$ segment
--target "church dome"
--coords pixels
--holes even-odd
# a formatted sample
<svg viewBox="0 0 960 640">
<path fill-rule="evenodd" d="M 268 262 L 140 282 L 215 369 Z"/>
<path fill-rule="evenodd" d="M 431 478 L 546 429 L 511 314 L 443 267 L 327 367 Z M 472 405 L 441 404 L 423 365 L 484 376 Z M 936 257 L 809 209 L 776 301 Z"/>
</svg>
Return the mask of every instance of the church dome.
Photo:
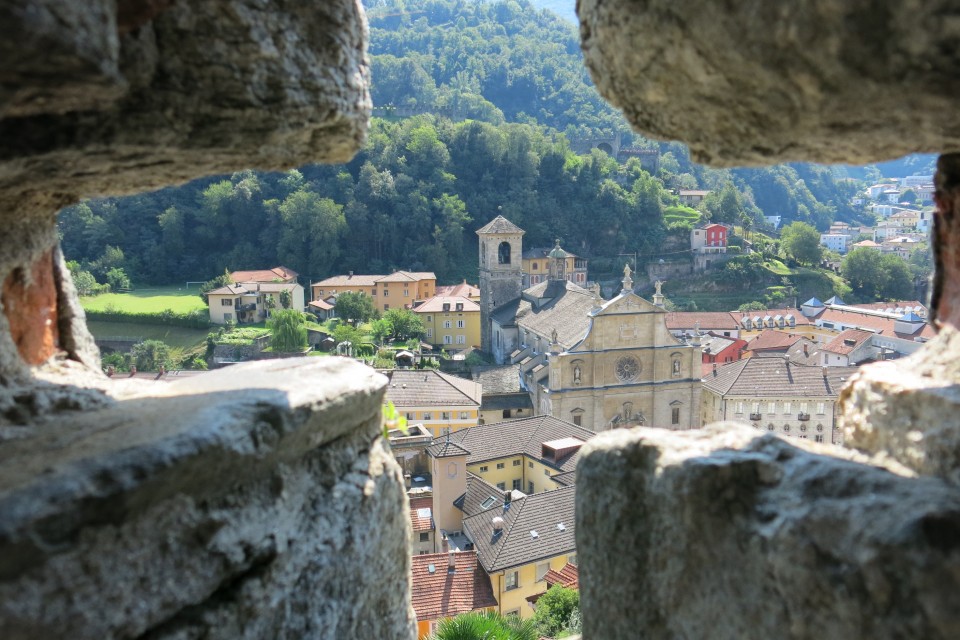
<svg viewBox="0 0 960 640">
<path fill-rule="evenodd" d="M 562 259 L 566 258 L 570 255 L 560 247 L 560 240 L 557 238 L 555 247 L 552 249 L 548 255 L 549 258 L 554 259 Z"/>
</svg>

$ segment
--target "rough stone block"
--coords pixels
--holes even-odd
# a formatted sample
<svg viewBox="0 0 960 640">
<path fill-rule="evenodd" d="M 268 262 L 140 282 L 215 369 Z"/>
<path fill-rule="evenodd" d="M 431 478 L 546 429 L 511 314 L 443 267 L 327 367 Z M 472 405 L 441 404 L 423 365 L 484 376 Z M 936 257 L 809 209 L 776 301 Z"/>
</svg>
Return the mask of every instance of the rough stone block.
<svg viewBox="0 0 960 640">
<path fill-rule="evenodd" d="M 960 379 L 960 332 L 948 326 L 941 329 L 937 337 L 916 353 L 902 360 L 874 364 L 861 369 L 845 389 L 840 398 L 840 425 L 844 432 L 845 445 L 882 458 L 891 458 L 919 473 L 939 476 L 955 484 L 960 484 L 960 388 L 955 382 Z"/>
<path fill-rule="evenodd" d="M 397 465 L 381 446 L 381 405 L 386 379 L 360 364 L 339 358 L 285 360 L 237 366 L 171 384 L 142 384 L 121 388 L 111 405 L 98 410 L 41 417 L 18 438 L 0 445 L 0 637 L 10 640 L 44 638 L 415 638 L 408 586 L 410 536 L 403 481 Z"/>
<path fill-rule="evenodd" d="M 842 639 L 960 638 L 960 494 L 938 478 L 917 477 L 866 464 L 863 455 L 836 447 L 781 439 L 732 423 L 718 423 L 700 431 L 675 432 L 644 428 L 602 434 L 582 448 L 577 481 L 577 537 L 584 638 L 701 639 Z"/>
<path fill-rule="evenodd" d="M 686 142 L 695 160 L 717 166 L 760 165 L 789 161 L 842 162 L 860 165 L 909 153 L 960 150 L 960 129 L 952 113 L 960 81 L 954 54 L 958 30 L 954 0 L 804 0 L 788 2 L 745 0 L 731 3 L 702 0 L 578 0 L 582 45 L 590 73 L 602 95 L 621 109 L 637 130 L 652 137 Z"/>
</svg>

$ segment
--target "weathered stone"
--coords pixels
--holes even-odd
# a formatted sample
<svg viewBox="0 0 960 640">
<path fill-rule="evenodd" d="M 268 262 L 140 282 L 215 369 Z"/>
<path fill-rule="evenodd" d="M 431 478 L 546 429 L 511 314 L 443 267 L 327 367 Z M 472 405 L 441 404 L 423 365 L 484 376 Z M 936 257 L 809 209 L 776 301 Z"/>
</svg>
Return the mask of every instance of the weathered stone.
<svg viewBox="0 0 960 640">
<path fill-rule="evenodd" d="M 955 382 L 960 379 L 960 334 L 952 325 L 942 329 L 937 337 L 916 353 L 902 360 L 872 364 L 860 370 L 845 389 L 840 399 L 840 423 L 847 446 L 882 457 L 889 457 L 921 473 L 938 476 L 960 485 L 960 388 Z"/>
<path fill-rule="evenodd" d="M 734 423 L 720 423 L 699 431 L 677 432 L 643 428 L 602 434 L 582 449 L 577 478 L 577 541 L 585 638 L 844 639 L 953 638 L 960 636 L 960 497 L 955 488 L 935 478 L 920 478 L 865 464 L 866 458 L 841 448 L 784 440 Z"/>
<path fill-rule="evenodd" d="M 85 3 L 58 0 L 0 0 L 0 159 L 0 284 L 29 270 L 56 246 L 55 211 L 85 196 L 122 194 L 170 185 L 205 175 L 252 168 L 276 170 L 314 161 L 340 162 L 350 159 L 363 143 L 370 107 L 364 12 L 358 0 L 305 3 L 292 0 L 229 0 L 213 3 L 170 2 L 166 0 L 95 0 Z M 24 379 L 39 350 L 30 348 L 26 358 L 15 346 L 7 316 L 0 312 L 0 379 Z M 69 357 L 90 363 L 82 322 L 60 322 L 58 343 L 42 352 L 48 354 L 61 347 Z M 69 288 L 61 288 L 56 297 L 72 318 L 79 318 Z M 20 326 L 38 326 L 44 319 L 30 314 L 17 321 Z M 70 279 L 60 271 L 59 283 Z"/>
<path fill-rule="evenodd" d="M 952 0 L 808 0 L 789 2 L 746 0 L 734 3 L 701 0 L 577 0 L 585 61 L 601 94 L 621 109 L 637 130 L 652 137 L 686 142 L 695 160 L 718 166 L 765 164 L 788 161 L 867 163 L 915 152 L 960 151 L 960 126 L 953 114 L 960 83 L 955 54 L 958 35 L 956 3 Z"/>
<path fill-rule="evenodd" d="M 936 206 L 933 232 L 931 240 L 935 269 L 931 299 L 931 322 L 960 328 L 960 154 L 946 154 L 939 157 L 935 177 L 935 189 L 934 198 Z"/>
<path fill-rule="evenodd" d="M 382 450 L 380 409 L 386 379 L 367 368 L 346 359 L 323 358 L 240 365 L 179 383 L 138 385 L 109 407 L 73 416 L 69 431 L 56 419 L 40 419 L 19 439 L 6 442 L 0 450 L 0 636 L 9 639 L 50 637 L 107 638 L 414 638 L 414 628 L 407 581 L 409 524 L 402 478 L 394 460 Z"/>
<path fill-rule="evenodd" d="M 10 327 L 12 339 L 22 360 L 31 365 L 41 364 L 55 353 L 58 343 L 58 328 L 59 324 L 57 283 L 54 274 L 54 259 L 52 250 L 42 254 L 28 269 L 16 268 L 7 277 L 0 290 L 0 305 Z"/>
</svg>

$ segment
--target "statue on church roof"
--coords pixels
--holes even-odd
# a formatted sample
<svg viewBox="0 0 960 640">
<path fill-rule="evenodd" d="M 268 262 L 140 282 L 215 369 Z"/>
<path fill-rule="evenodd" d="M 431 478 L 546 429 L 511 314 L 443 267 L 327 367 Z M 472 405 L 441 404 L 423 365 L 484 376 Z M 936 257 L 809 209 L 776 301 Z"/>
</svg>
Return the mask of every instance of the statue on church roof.
<svg viewBox="0 0 960 640">
<path fill-rule="evenodd" d="M 661 290 L 662 286 L 665 282 L 658 280 L 655 283 L 656 295 L 662 295 L 662 291 Z"/>
</svg>

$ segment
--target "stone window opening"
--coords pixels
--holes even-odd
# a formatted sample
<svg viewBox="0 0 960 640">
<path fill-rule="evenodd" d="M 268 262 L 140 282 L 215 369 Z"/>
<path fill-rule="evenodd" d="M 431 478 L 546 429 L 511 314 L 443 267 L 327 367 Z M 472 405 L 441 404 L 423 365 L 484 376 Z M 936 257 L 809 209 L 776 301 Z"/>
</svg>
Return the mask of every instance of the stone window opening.
<svg viewBox="0 0 960 640">
<path fill-rule="evenodd" d="M 499 244 L 498 251 L 498 264 L 511 264 L 511 246 L 509 242 L 504 241 Z"/>
</svg>

